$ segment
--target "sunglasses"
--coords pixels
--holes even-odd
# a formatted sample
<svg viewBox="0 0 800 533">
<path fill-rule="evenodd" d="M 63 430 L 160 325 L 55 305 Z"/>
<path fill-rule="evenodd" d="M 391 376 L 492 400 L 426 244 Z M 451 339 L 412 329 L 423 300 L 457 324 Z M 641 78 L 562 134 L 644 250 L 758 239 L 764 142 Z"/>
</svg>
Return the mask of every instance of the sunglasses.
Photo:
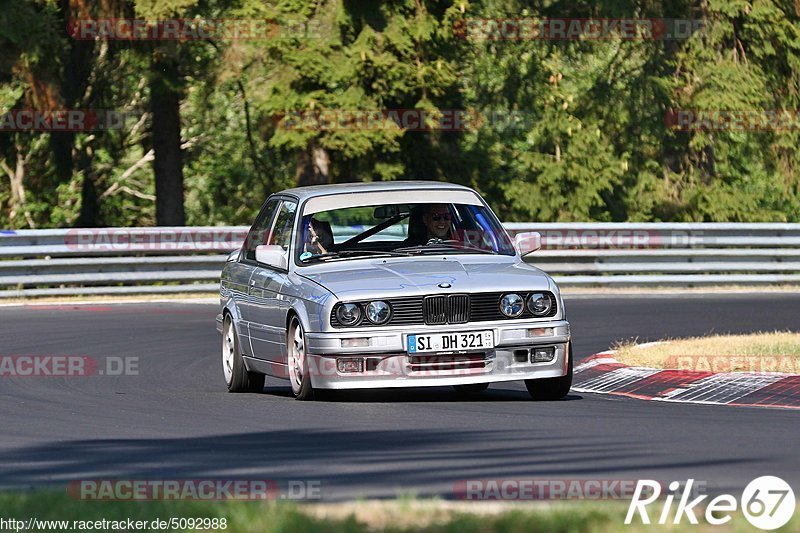
<svg viewBox="0 0 800 533">
<path fill-rule="evenodd" d="M 446 213 L 444 214 L 432 214 L 431 217 L 433 221 L 438 221 L 442 220 L 449 221 L 451 220 L 451 215 Z"/>
</svg>

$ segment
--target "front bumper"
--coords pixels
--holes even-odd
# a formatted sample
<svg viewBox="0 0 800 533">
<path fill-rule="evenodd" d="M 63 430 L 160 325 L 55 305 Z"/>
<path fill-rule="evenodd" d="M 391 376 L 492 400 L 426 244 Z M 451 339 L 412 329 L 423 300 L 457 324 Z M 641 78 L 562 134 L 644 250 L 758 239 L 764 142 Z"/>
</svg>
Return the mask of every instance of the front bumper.
<svg viewBox="0 0 800 533">
<path fill-rule="evenodd" d="M 362 330 L 346 330 L 322 333 L 306 333 L 306 342 L 310 375 L 313 387 L 323 389 L 342 389 L 457 385 L 559 377 L 568 372 L 568 344 L 570 340 L 569 322 L 560 321 L 519 323 L 499 322 L 445 326 L 418 326 L 412 331 L 393 328 Z M 410 356 L 405 352 L 408 334 L 472 332 L 471 331 L 493 330 L 496 347 L 484 352 L 465 352 L 459 354 Z M 523 353 L 535 347 L 554 347 L 555 355 L 551 361 L 531 363 L 529 356 L 522 360 Z M 340 372 L 336 361 L 342 358 L 361 360 L 363 370 L 356 372 Z M 342 339 L 368 338 L 369 346 L 342 348 Z"/>
</svg>

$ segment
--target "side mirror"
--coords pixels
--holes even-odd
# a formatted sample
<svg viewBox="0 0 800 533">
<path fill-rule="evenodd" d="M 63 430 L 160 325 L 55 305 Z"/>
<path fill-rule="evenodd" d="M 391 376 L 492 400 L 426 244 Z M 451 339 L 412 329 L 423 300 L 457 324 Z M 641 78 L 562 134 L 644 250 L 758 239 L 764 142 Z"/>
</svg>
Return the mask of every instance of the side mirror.
<svg viewBox="0 0 800 533">
<path fill-rule="evenodd" d="M 238 258 L 241 252 L 241 249 L 237 249 L 232 251 L 227 255 L 226 262 L 235 262 Z"/>
<path fill-rule="evenodd" d="M 515 234 L 515 246 L 522 257 L 541 249 L 541 234 L 538 232 L 526 232 L 522 233 Z"/>
<path fill-rule="evenodd" d="M 258 245 L 255 249 L 255 257 L 257 262 L 261 263 L 284 270 L 287 268 L 287 254 L 281 246 L 277 245 Z"/>
</svg>

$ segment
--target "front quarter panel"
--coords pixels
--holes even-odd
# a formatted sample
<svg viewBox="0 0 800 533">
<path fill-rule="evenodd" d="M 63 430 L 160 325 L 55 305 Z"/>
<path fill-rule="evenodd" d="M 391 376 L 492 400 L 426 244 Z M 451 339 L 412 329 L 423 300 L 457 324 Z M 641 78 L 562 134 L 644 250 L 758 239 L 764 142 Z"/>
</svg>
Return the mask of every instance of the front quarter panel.
<svg viewBox="0 0 800 533">
<path fill-rule="evenodd" d="M 321 285 L 291 271 L 281 292 L 286 299 L 287 313 L 290 308 L 299 316 L 305 332 L 320 332 L 328 329 L 328 318 L 330 311 L 336 300 L 335 295 L 330 291 Z"/>
</svg>

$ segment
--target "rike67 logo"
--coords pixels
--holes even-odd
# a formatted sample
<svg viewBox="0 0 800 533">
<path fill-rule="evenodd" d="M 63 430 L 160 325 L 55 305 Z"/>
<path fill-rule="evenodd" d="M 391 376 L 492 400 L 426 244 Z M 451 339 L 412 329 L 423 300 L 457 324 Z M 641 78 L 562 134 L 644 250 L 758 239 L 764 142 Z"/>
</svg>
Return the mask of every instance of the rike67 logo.
<svg viewBox="0 0 800 533">
<path fill-rule="evenodd" d="M 773 476 L 762 476 L 751 481 L 745 488 L 741 497 L 741 509 L 746 519 L 754 526 L 763 530 L 774 530 L 788 523 L 794 513 L 796 503 L 793 490 L 783 479 Z M 681 524 L 684 518 L 694 525 L 699 524 L 695 509 L 709 496 L 701 494 L 692 500 L 694 480 L 690 478 L 683 486 L 675 480 L 668 485 L 669 492 L 664 499 L 660 512 L 653 518 L 656 523 L 663 525 L 668 523 Z M 661 495 L 661 483 L 651 480 L 639 480 L 626 515 L 625 524 L 631 524 L 638 513 L 643 524 L 651 524 L 651 518 L 648 512 L 648 506 L 657 502 Z M 713 525 L 721 525 L 731 521 L 731 514 L 737 511 L 739 503 L 733 495 L 723 494 L 713 498 L 705 505 L 704 518 L 707 523 Z M 678 502 L 673 512 L 673 503 L 677 498 Z"/>
</svg>

